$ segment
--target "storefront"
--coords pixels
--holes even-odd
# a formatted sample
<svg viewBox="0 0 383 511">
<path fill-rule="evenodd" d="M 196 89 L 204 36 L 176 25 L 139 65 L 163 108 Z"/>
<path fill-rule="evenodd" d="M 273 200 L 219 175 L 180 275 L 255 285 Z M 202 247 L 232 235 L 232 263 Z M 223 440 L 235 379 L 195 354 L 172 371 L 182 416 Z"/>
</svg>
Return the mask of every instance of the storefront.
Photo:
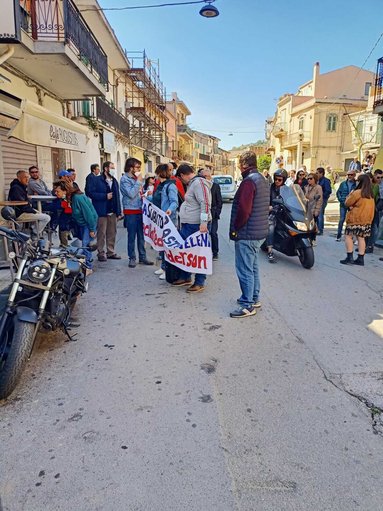
<svg viewBox="0 0 383 511">
<path fill-rule="evenodd" d="M 17 171 L 21 169 L 26 170 L 32 165 L 38 165 L 44 174 L 44 179 L 49 184 L 55 179 L 58 169 L 70 166 L 72 152 L 86 153 L 87 147 L 87 140 L 88 128 L 44 108 L 28 100 L 24 100 L 19 108 L 9 105 L 1 104 L 0 121 L 0 159 L 2 170 L 2 180 L 0 184 L 1 197 L 4 197 L 8 190 L 10 182 L 14 179 Z"/>
</svg>

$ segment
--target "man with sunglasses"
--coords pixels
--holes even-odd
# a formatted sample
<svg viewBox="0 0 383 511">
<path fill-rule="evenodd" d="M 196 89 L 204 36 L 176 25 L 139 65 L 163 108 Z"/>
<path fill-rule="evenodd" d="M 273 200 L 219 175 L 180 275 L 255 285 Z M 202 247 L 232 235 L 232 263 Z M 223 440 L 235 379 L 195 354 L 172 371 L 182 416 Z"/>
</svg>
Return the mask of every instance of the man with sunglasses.
<svg viewBox="0 0 383 511">
<path fill-rule="evenodd" d="M 341 240 L 343 225 L 345 221 L 347 210 L 345 205 L 345 201 L 347 197 L 356 187 L 356 170 L 348 170 L 347 175 L 347 179 L 341 183 L 336 193 L 339 202 L 340 208 L 340 216 L 336 241 L 340 242 Z"/>
<path fill-rule="evenodd" d="M 283 169 L 279 169 L 274 172 L 273 178 L 273 182 L 270 188 L 269 224 L 267 240 L 268 261 L 271 263 L 276 263 L 275 257 L 273 251 L 274 233 L 275 229 L 276 221 L 273 204 L 273 200 L 280 198 L 281 187 L 284 186 L 287 178 L 287 171 Z"/>
<path fill-rule="evenodd" d="M 41 179 L 40 174 L 39 168 L 36 166 L 32 166 L 28 168 L 30 178 L 28 182 L 27 189 L 27 193 L 31 196 L 35 195 L 50 196 L 51 192 L 45 182 Z"/>
</svg>

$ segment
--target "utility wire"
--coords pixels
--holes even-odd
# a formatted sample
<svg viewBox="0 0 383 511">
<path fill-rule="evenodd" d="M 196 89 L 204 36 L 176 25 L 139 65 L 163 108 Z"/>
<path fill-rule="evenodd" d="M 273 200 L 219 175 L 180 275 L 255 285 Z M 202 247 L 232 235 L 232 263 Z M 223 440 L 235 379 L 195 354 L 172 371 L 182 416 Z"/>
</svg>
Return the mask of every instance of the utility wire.
<svg viewBox="0 0 383 511">
<path fill-rule="evenodd" d="M 143 9 L 154 8 L 174 6 L 181 6 L 186 5 L 206 3 L 206 0 L 195 0 L 193 1 L 179 2 L 167 3 L 157 4 L 138 6 L 113 7 L 97 8 L 98 7 L 92 8 L 87 8 L 83 9 L 79 8 L 79 12 L 96 11 L 119 11 L 128 10 Z M 214 1 L 216 0 L 211 0 Z"/>
</svg>

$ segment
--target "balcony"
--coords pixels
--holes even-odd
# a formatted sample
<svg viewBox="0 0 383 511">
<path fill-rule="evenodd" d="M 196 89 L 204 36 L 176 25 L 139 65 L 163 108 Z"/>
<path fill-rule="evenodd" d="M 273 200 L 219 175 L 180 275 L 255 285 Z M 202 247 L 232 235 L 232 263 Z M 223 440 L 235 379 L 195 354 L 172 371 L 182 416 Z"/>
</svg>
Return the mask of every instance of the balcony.
<svg viewBox="0 0 383 511">
<path fill-rule="evenodd" d="M 200 153 L 199 154 L 199 159 L 203 161 L 211 162 L 211 156 L 209 155 L 204 154 Z"/>
<path fill-rule="evenodd" d="M 275 124 L 271 131 L 272 135 L 277 138 L 283 138 L 287 133 L 287 123 L 282 122 L 280 123 Z"/>
<path fill-rule="evenodd" d="M 377 69 L 375 83 L 375 91 L 374 102 L 373 113 L 383 115 L 383 56 L 378 60 Z"/>
<path fill-rule="evenodd" d="M 96 118 L 104 125 L 109 126 L 128 138 L 129 138 L 130 134 L 130 124 L 128 120 L 117 110 L 106 101 L 98 96 L 96 99 Z"/>
<path fill-rule="evenodd" d="M 193 131 L 189 126 L 185 125 L 178 125 L 177 130 L 178 134 L 181 136 L 183 136 L 189 139 L 193 139 Z"/>
<path fill-rule="evenodd" d="M 82 99 L 87 96 L 95 96 L 104 94 L 107 87 L 108 79 L 107 56 L 97 41 L 72 0 L 20 0 L 20 6 L 21 44 L 14 45 L 14 55 L 6 62 L 63 100 Z M 5 0 L 6 4 L 14 0 Z"/>
<path fill-rule="evenodd" d="M 298 132 L 291 133 L 286 135 L 282 143 L 282 147 L 284 148 L 295 147 L 297 146 L 299 142 L 301 142 L 303 146 L 309 146 L 311 141 L 310 138 L 310 132 L 308 131 L 299 130 Z"/>
</svg>

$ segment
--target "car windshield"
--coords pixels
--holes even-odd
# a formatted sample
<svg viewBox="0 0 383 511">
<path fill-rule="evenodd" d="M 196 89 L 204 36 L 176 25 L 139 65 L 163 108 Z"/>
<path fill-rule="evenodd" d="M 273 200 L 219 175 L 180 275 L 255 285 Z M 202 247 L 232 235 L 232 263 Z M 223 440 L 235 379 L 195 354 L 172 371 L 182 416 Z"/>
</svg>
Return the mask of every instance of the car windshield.
<svg viewBox="0 0 383 511">
<path fill-rule="evenodd" d="M 308 208 L 308 204 L 307 200 L 304 196 L 302 189 L 299 185 L 294 185 L 290 187 L 286 186 L 282 186 L 280 191 L 280 195 L 283 201 L 290 211 L 293 219 L 297 221 L 304 222 L 311 219 L 312 215 Z"/>
<path fill-rule="evenodd" d="M 223 176 L 221 177 L 215 177 L 213 178 L 214 182 L 220 185 L 231 185 L 233 182 L 233 178 L 229 176 Z"/>
</svg>

